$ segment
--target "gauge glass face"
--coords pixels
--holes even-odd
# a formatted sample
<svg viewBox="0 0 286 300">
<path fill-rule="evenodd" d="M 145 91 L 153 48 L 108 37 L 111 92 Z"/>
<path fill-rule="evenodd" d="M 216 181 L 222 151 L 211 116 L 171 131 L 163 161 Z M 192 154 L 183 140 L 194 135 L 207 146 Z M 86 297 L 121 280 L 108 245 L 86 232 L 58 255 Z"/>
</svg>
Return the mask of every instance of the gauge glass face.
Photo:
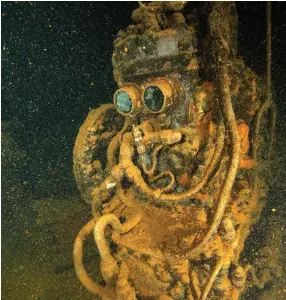
<svg viewBox="0 0 286 300">
<path fill-rule="evenodd" d="M 115 97 L 115 103 L 118 110 L 118 111 L 123 113 L 126 114 L 130 113 L 132 109 L 132 102 L 130 97 L 128 93 L 124 91 L 118 91 Z"/>
<path fill-rule="evenodd" d="M 150 86 L 146 88 L 144 94 L 144 99 L 145 107 L 149 110 L 153 112 L 158 112 L 163 108 L 164 102 L 164 96 L 162 90 L 157 86 Z"/>
</svg>

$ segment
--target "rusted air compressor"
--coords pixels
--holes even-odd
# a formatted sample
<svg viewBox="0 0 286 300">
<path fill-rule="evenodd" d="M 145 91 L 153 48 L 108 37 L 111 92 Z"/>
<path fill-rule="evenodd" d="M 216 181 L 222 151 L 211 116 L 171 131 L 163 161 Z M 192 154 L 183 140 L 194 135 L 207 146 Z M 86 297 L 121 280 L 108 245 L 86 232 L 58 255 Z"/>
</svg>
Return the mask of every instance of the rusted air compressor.
<svg viewBox="0 0 286 300">
<path fill-rule="evenodd" d="M 186 2 L 167 2 L 139 3 L 139 7 L 133 11 L 132 18 L 135 23 L 120 31 L 114 43 L 115 47 L 112 59 L 115 80 L 119 87 L 114 95 L 113 104 L 105 104 L 90 112 L 79 132 L 74 149 L 74 174 L 83 199 L 91 205 L 93 218 L 80 232 L 75 242 L 74 255 L 76 272 L 82 284 L 92 293 L 106 299 L 237 299 L 250 283 L 246 278 L 251 273 L 252 284 L 267 280 L 267 275 L 258 279 L 253 266 L 240 264 L 240 256 L 251 227 L 259 218 L 265 202 L 267 186 L 262 175 L 268 168 L 268 150 L 273 139 L 274 118 L 272 101 L 267 96 L 267 89 L 259 77 L 246 66 L 241 58 L 237 58 L 237 18 L 235 6 L 232 2 L 218 2 L 204 3 L 186 16 Z M 89 234 L 93 234 L 101 259 L 101 272 L 104 283 L 95 283 L 84 269 L 82 261 L 84 239 Z"/>
</svg>

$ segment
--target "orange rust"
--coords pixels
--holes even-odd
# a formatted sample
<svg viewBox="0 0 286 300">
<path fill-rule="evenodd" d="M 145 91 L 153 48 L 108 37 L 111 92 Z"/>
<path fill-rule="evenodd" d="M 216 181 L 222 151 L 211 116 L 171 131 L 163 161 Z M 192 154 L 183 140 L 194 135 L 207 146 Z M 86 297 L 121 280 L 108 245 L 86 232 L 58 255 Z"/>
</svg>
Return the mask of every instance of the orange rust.
<svg viewBox="0 0 286 300">
<path fill-rule="evenodd" d="M 199 193 L 195 194 L 195 199 L 202 201 L 208 201 L 209 199 L 209 195 L 207 194 L 206 194 Z"/>
<path fill-rule="evenodd" d="M 185 68 L 186 71 L 193 70 L 198 70 L 199 68 L 199 67 L 198 63 L 196 59 L 191 59 L 188 64 Z"/>
<path fill-rule="evenodd" d="M 237 125 L 238 130 L 240 145 L 240 160 L 239 167 L 242 168 L 249 169 L 253 168 L 254 164 L 254 160 L 248 157 L 247 154 L 248 153 L 250 144 L 249 143 L 249 128 L 247 124 L 243 121 L 241 120 L 239 121 L 238 122 L 238 127 Z"/>
<path fill-rule="evenodd" d="M 191 183 L 189 174 L 186 171 L 184 174 L 180 175 L 177 179 L 179 183 L 185 187 L 186 187 L 190 186 L 190 182 Z"/>
<path fill-rule="evenodd" d="M 239 167 L 241 168 L 248 169 L 252 169 L 254 166 L 254 160 L 249 158 L 250 159 L 244 159 L 240 160 Z"/>
<path fill-rule="evenodd" d="M 213 135 L 215 132 L 215 127 L 213 122 L 211 121 L 210 120 L 209 126 L 209 130 L 208 131 L 209 135 Z"/>
<path fill-rule="evenodd" d="M 237 95 L 239 93 L 240 85 L 241 84 L 237 84 L 235 88 L 234 89 L 233 93 Z"/>
<path fill-rule="evenodd" d="M 208 134 L 213 128 L 212 126 L 211 128 L 209 127 L 213 125 L 210 125 L 212 114 L 213 113 L 209 112 L 202 116 L 197 117 L 196 122 L 196 127 L 198 132 L 202 138 L 205 138 Z"/>
</svg>

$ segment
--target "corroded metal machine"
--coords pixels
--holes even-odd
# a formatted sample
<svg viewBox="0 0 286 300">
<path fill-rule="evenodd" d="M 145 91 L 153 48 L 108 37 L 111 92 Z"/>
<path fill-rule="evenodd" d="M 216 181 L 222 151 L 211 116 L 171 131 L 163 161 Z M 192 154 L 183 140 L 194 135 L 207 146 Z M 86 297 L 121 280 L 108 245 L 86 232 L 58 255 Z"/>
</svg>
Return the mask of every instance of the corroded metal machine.
<svg viewBox="0 0 286 300">
<path fill-rule="evenodd" d="M 263 285 L 269 277 L 271 269 L 260 270 L 240 262 L 240 257 L 251 227 L 259 218 L 265 202 L 267 186 L 262 175 L 267 171 L 268 154 L 273 138 L 270 132 L 274 127 L 273 107 L 269 91 L 257 76 L 237 56 L 237 17 L 234 3 L 228 2 L 206 2 L 189 11 L 185 2 L 166 2 L 139 3 L 139 7 L 131 13 L 134 24 L 118 32 L 112 59 L 115 80 L 119 87 L 114 95 L 113 104 L 105 104 L 90 112 L 79 132 L 74 149 L 74 174 L 83 199 L 91 205 L 93 218 L 80 232 L 75 242 L 74 251 L 75 268 L 81 283 L 92 293 L 106 299 L 238 299 L 250 284 Z M 101 283 L 94 282 L 83 267 L 83 242 L 86 236 L 92 232 L 101 258 Z"/>
</svg>

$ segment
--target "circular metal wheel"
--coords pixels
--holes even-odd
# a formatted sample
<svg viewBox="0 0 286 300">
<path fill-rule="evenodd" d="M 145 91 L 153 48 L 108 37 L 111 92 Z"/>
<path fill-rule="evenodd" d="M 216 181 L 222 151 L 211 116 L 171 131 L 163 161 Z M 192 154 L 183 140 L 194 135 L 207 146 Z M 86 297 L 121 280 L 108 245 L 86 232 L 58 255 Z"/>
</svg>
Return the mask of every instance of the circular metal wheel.
<svg viewBox="0 0 286 300">
<path fill-rule="evenodd" d="M 117 113 L 114 104 L 105 104 L 96 109 L 91 110 L 80 129 L 76 139 L 73 154 L 73 170 L 75 179 L 81 195 L 84 201 L 90 204 L 92 201 L 92 190 L 105 180 L 107 169 L 106 171 L 107 161 L 107 152 L 108 146 L 112 139 L 120 130 L 124 124 L 124 117 Z"/>
</svg>

